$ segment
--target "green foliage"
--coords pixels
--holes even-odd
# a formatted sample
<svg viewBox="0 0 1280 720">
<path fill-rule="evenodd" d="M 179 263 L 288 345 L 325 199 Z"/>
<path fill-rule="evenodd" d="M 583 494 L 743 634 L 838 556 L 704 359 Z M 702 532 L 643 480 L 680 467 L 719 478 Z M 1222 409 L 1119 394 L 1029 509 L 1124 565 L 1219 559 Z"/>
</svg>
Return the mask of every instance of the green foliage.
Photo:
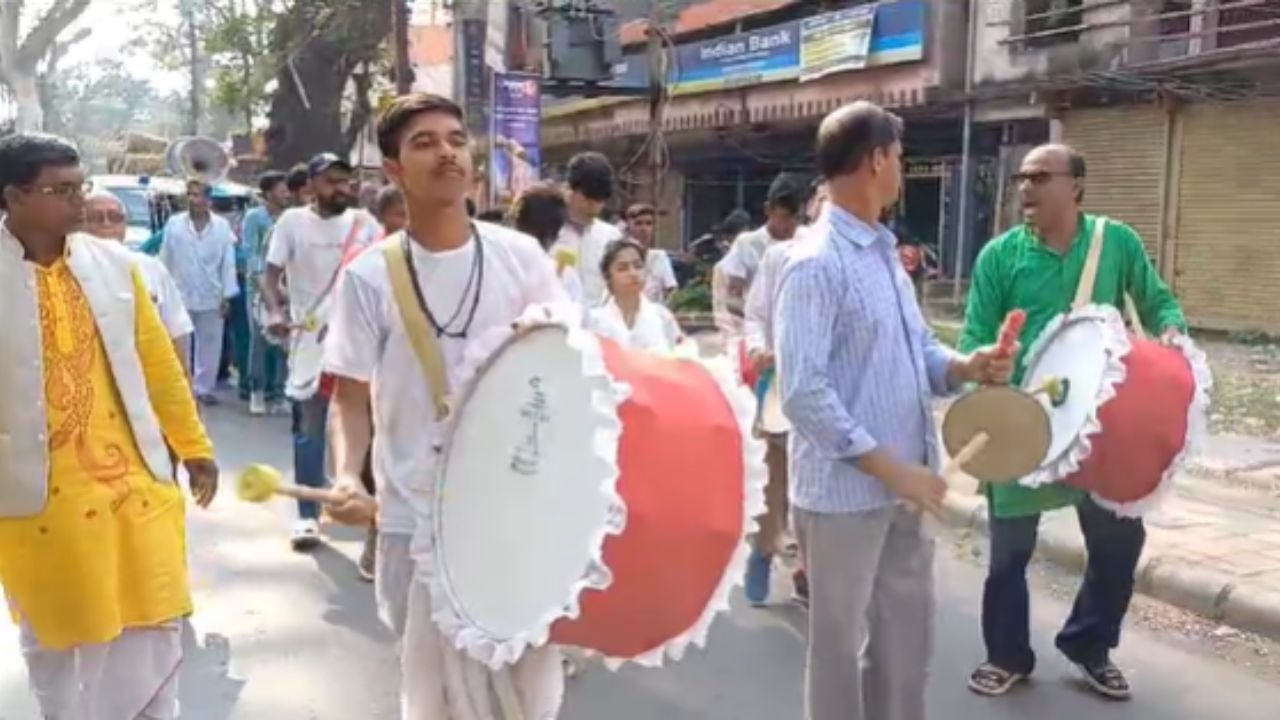
<svg viewBox="0 0 1280 720">
<path fill-rule="evenodd" d="M 253 119 L 264 110 L 267 100 L 266 87 L 276 73 L 281 58 L 272 46 L 272 38 L 281 13 L 275 0 L 206 0 L 201 31 L 203 49 L 212 67 L 212 85 L 210 99 L 217 105 L 245 120 L 245 131 L 252 130 Z"/>
<path fill-rule="evenodd" d="M 685 313 L 712 312 L 712 300 L 710 287 L 704 282 L 696 282 L 674 292 L 669 299 L 668 306 L 674 313 Z"/>
</svg>

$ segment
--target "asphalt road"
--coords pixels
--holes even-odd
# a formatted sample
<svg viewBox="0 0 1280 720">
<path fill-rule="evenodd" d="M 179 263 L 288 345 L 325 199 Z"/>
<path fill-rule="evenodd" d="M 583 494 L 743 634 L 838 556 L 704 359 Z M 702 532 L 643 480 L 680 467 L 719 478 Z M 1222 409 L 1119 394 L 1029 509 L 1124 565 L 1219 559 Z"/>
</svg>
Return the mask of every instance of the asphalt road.
<svg viewBox="0 0 1280 720">
<path fill-rule="evenodd" d="M 291 509 L 287 505 L 249 506 L 236 502 L 229 480 L 211 512 L 192 511 L 190 551 L 198 613 L 193 619 L 183 690 L 185 720 L 394 720 L 396 712 L 397 679 L 390 635 L 376 622 L 371 587 L 357 579 L 353 560 L 361 546 L 357 534 L 343 534 L 331 546 L 309 555 L 294 554 L 286 545 Z M 1138 694 L 1132 703 L 1108 703 L 1089 694 L 1052 650 L 1051 637 L 1068 608 L 1054 593 L 1036 592 L 1034 624 L 1042 662 L 1034 682 L 1002 700 L 978 699 L 964 687 L 965 676 L 981 655 L 977 612 L 981 570 L 969 556 L 948 544 L 938 553 L 937 648 L 928 693 L 936 720 L 1122 720 L 1275 720 L 1280 704 L 1280 688 L 1247 668 L 1220 660 L 1205 648 L 1174 633 L 1130 627 L 1117 659 L 1128 672 Z M 776 720 L 800 718 L 805 616 L 790 605 L 762 611 L 740 605 L 715 625 L 708 648 L 663 671 L 629 669 L 616 673 L 592 666 L 570 684 L 563 720 Z M 231 407 L 210 413 L 210 422 L 227 478 L 248 462 L 270 462 L 288 468 L 289 444 L 285 419 L 253 420 Z M 38 716 L 28 693 L 14 629 L 0 623 L 0 720 L 35 720 Z"/>
</svg>

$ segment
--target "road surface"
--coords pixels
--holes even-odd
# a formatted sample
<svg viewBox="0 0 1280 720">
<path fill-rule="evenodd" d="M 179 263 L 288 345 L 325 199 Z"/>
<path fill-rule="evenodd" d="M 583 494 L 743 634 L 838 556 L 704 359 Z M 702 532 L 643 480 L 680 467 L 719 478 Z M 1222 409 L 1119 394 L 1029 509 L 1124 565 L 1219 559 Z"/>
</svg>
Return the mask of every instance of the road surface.
<svg viewBox="0 0 1280 720">
<path fill-rule="evenodd" d="M 371 587 L 357 580 L 354 562 L 361 546 L 358 533 L 341 533 L 332 546 L 307 555 L 293 554 L 286 543 L 291 509 L 285 503 L 253 507 L 236 502 L 230 484 L 237 469 L 253 461 L 289 467 L 288 423 L 283 419 L 250 419 L 237 407 L 222 407 L 208 414 L 225 473 L 223 492 L 210 512 L 191 511 L 190 554 L 198 612 L 193 621 L 183 691 L 185 720 L 394 720 L 397 680 L 390 635 L 376 621 Z M 987 700 L 969 694 L 963 681 L 981 653 L 977 629 L 981 569 L 966 551 L 949 542 L 939 549 L 936 650 L 928 692 L 934 719 L 944 720 L 1116 720 L 1127 718 L 1174 720 L 1275 720 L 1280 702 L 1280 688 L 1254 669 L 1220 659 L 1202 644 L 1172 632 L 1130 627 L 1117 659 L 1129 672 L 1138 696 L 1131 704 L 1105 702 L 1088 693 L 1052 649 L 1051 636 L 1068 609 L 1062 599 L 1040 586 L 1035 599 L 1034 633 L 1042 661 L 1034 682 L 1002 700 Z M 803 613 L 787 605 L 761 612 L 740 605 L 715 625 L 709 647 L 662 671 L 626 670 L 615 674 L 594 666 L 570 683 L 563 720 L 776 720 L 802 717 Z M 13 628 L 0 623 L 0 720 L 35 720 L 37 714 L 28 693 Z"/>
</svg>

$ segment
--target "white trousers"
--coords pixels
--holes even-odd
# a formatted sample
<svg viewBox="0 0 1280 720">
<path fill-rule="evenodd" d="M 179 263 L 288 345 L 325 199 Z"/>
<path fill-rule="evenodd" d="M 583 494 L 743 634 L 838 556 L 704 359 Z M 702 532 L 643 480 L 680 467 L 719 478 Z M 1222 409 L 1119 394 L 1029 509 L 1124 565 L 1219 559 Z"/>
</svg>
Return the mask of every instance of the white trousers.
<svg viewBox="0 0 1280 720">
<path fill-rule="evenodd" d="M 564 673 L 561 653 L 557 647 L 549 646 L 528 650 L 516 664 L 495 672 L 456 649 L 439 631 L 431 616 L 430 594 L 423 582 L 416 580 L 410 586 L 406 627 L 401 650 L 401 704 L 402 720 L 556 720 L 562 703 L 564 691 Z M 518 708 L 509 713 L 502 698 L 503 692 Z"/>
<path fill-rule="evenodd" d="M 194 328 L 192 336 L 191 363 L 195 393 L 199 396 L 212 394 L 216 388 L 218 371 L 223 353 L 223 340 L 225 325 L 225 319 L 219 310 L 191 312 L 190 315 Z"/>
<path fill-rule="evenodd" d="M 54 720 L 175 720 L 178 716 L 179 669 L 183 655 L 181 621 L 176 620 L 151 628 L 128 629 L 110 643 L 79 646 L 71 649 L 55 651 L 41 647 L 27 623 L 21 623 L 20 642 L 32 688 L 44 717 Z"/>
</svg>

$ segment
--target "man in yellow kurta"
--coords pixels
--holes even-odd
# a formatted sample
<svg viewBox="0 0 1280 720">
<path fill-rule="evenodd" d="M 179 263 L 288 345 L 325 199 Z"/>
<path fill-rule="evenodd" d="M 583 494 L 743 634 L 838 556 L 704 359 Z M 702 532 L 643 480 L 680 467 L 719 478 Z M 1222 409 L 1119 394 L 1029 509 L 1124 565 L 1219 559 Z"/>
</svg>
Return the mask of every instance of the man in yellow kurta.
<svg viewBox="0 0 1280 720">
<path fill-rule="evenodd" d="M 30 678 L 45 717 L 60 720 L 163 720 L 177 717 L 177 673 L 181 658 L 181 619 L 192 612 L 186 569 L 184 500 L 175 480 L 168 447 L 184 462 L 197 504 L 207 507 L 217 489 L 217 467 L 177 356 L 132 256 L 123 247 L 74 232 L 83 217 L 85 184 L 76 149 L 57 137 L 15 134 L 0 141 L 0 299 L 0 543 L 0 583 L 20 629 Z"/>
</svg>

